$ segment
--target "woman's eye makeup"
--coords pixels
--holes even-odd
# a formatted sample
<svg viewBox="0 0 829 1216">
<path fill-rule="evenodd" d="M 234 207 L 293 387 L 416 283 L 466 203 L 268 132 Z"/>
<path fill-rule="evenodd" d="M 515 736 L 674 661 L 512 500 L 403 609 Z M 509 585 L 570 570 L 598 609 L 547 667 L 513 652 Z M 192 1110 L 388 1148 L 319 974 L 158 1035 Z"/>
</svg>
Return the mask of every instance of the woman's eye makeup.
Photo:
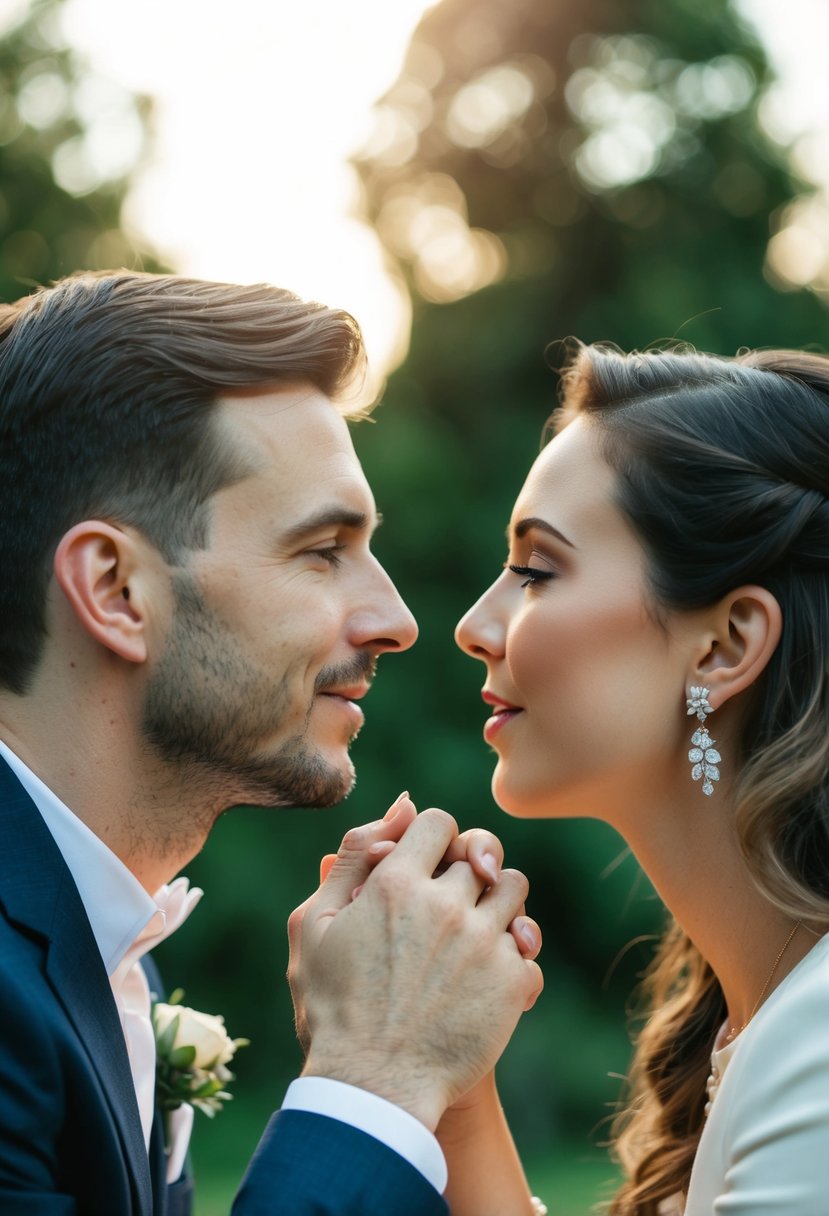
<svg viewBox="0 0 829 1216">
<path fill-rule="evenodd" d="M 556 572 L 552 570 L 526 565 L 522 565 L 509 563 L 507 567 L 511 572 L 525 580 L 521 584 L 522 588 L 528 586 L 535 585 L 556 577 Z"/>
</svg>

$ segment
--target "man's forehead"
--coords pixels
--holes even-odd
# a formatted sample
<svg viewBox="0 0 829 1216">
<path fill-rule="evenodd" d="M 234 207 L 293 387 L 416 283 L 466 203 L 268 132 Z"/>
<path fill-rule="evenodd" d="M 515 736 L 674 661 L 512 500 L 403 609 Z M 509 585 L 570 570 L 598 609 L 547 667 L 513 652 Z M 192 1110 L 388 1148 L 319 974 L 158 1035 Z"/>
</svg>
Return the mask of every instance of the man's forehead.
<svg viewBox="0 0 829 1216">
<path fill-rule="evenodd" d="M 310 428 L 328 430 L 339 435 L 348 434 L 348 428 L 336 406 L 326 395 L 312 385 L 301 383 L 272 387 L 243 389 L 224 394 L 217 400 L 217 419 L 220 426 L 231 432 L 248 433 L 261 438 L 271 435 L 287 440 Z"/>
<path fill-rule="evenodd" d="M 248 512 L 260 509 L 277 525 L 280 536 L 309 533 L 327 525 L 371 529 L 375 526 L 375 510 L 371 492 L 351 441 L 349 428 L 333 404 L 321 393 L 306 386 L 223 397 L 218 408 L 219 441 L 232 444 L 248 472 L 245 481 L 231 496 L 240 508 Z"/>
<path fill-rule="evenodd" d="M 253 473 L 290 478 L 292 473 L 301 471 L 305 479 L 352 473 L 362 474 L 353 446 L 348 426 L 334 404 L 318 390 L 303 386 L 223 397 L 218 403 L 216 423 L 218 441 L 232 446 L 238 456 Z"/>
</svg>

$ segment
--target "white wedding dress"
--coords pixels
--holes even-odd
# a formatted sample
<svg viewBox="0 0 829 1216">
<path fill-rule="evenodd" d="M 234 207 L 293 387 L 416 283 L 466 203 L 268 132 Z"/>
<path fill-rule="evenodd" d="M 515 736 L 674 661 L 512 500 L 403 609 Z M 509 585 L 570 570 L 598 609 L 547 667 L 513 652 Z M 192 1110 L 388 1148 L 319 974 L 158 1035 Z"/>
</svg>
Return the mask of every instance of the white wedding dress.
<svg viewBox="0 0 829 1216">
<path fill-rule="evenodd" d="M 741 1034 L 712 1056 L 712 1102 L 695 1160 L 686 1204 L 663 1205 L 665 1215 L 684 1212 L 684 1216 L 829 1216 L 829 934 L 825 935 L 778 986 Z"/>
</svg>

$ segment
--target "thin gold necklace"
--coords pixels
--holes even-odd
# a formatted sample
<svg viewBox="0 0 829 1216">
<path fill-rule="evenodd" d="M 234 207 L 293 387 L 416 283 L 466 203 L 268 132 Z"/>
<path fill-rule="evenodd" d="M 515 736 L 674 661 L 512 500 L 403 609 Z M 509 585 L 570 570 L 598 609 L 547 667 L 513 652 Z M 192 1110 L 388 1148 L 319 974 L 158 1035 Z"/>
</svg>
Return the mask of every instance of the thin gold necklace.
<svg viewBox="0 0 829 1216">
<path fill-rule="evenodd" d="M 770 972 L 760 993 L 748 1017 L 739 1028 L 733 1028 L 725 1035 L 725 1044 L 730 1043 L 743 1031 L 753 1018 L 767 994 L 775 974 L 788 948 L 803 921 L 798 920 L 793 927 L 786 940 L 776 957 Z"/>
</svg>

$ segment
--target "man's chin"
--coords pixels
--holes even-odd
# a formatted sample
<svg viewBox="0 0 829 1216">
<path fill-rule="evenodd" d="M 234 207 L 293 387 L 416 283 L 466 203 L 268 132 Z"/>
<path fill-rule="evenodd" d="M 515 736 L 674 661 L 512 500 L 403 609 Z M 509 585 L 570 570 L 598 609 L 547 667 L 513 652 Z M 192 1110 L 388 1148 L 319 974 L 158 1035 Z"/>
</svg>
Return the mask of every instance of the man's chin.
<svg viewBox="0 0 829 1216">
<path fill-rule="evenodd" d="M 323 808 L 335 806 L 344 801 L 352 792 L 356 783 L 356 775 L 354 767 L 349 758 L 346 765 L 341 768 L 330 767 L 327 777 L 315 783 L 316 791 L 314 798 L 294 805 Z"/>
<path fill-rule="evenodd" d="M 313 756 L 293 757 L 290 762 L 284 755 L 274 762 L 260 760 L 246 766 L 246 771 L 238 774 L 248 788 L 239 801 L 251 805 L 266 807 L 330 807 L 341 803 L 353 790 L 356 780 L 355 769 L 349 757 L 335 765 L 325 760 L 318 754 Z"/>
</svg>

